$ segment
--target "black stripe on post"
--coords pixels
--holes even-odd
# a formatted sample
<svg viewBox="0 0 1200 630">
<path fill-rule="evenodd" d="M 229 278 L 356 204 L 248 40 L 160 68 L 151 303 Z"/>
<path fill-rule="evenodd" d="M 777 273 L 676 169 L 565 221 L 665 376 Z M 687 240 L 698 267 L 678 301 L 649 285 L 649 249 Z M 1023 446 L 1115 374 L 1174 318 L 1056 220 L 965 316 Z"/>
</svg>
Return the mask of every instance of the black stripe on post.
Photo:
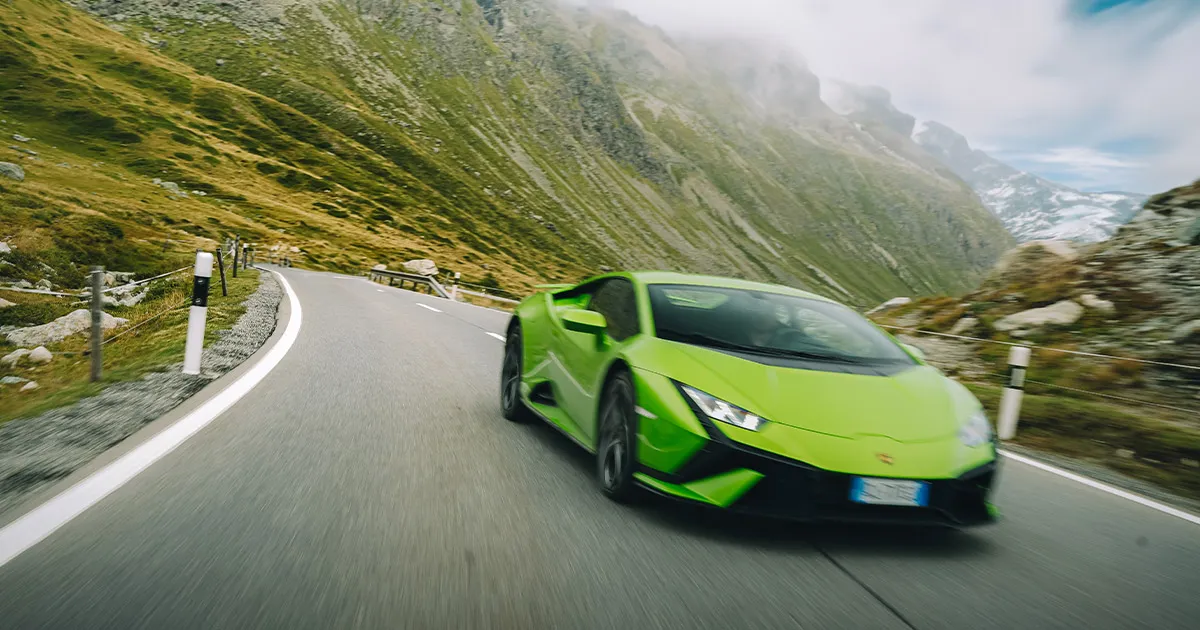
<svg viewBox="0 0 1200 630">
<path fill-rule="evenodd" d="M 1019 366 L 1011 365 L 1008 368 L 1008 383 L 1006 387 L 1023 391 L 1027 368 Z"/>
<path fill-rule="evenodd" d="M 211 278 L 200 276 L 194 276 L 193 291 L 191 306 L 207 307 L 210 283 Z"/>
</svg>

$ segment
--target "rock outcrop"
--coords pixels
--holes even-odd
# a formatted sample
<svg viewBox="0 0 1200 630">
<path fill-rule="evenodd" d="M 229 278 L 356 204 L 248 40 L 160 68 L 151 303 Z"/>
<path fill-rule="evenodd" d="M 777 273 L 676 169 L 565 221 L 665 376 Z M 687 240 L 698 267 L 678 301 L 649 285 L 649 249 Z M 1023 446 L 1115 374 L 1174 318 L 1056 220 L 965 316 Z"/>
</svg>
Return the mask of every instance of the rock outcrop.
<svg viewBox="0 0 1200 630">
<path fill-rule="evenodd" d="M 6 338 L 8 342 L 21 347 L 34 347 L 58 342 L 70 336 L 90 329 L 91 323 L 91 313 L 86 309 L 78 309 L 47 324 L 14 330 L 7 333 Z M 103 313 L 101 323 L 102 330 L 108 330 L 128 324 L 128 320 Z"/>
</svg>

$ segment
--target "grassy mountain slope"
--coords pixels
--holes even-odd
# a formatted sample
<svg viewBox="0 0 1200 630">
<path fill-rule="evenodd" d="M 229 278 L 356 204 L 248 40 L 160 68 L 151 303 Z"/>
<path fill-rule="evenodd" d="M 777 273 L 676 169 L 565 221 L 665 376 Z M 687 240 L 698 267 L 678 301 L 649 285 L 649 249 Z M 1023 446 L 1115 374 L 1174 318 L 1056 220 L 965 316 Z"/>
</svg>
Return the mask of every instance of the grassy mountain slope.
<svg viewBox="0 0 1200 630">
<path fill-rule="evenodd" d="M 112 29 L 66 4 L 49 0 L 16 0 L 0 7 L 0 132 L 30 135 L 37 158 L 7 150 L 3 155 L 27 168 L 25 183 L 2 182 L 0 209 L 23 276 L 38 274 L 34 259 L 51 265 L 55 283 L 79 285 L 85 264 L 146 271 L 176 263 L 162 259 L 237 232 L 247 241 L 301 248 L 299 265 L 347 271 L 424 256 L 475 280 L 493 272 L 510 288 L 583 276 L 602 267 L 666 267 L 783 281 L 863 304 L 894 295 L 965 289 L 1010 244 L 1002 229 L 956 181 L 936 177 L 863 145 L 843 120 L 818 110 L 803 121 L 764 114 L 730 74 L 705 70 L 707 60 L 626 18 L 560 9 L 542 0 L 265 0 L 243 3 L 82 0 L 76 3 L 107 20 Z M 638 48 L 621 49 L 622 43 L 665 49 L 691 61 L 653 77 L 626 63 Z M 178 183 L 186 198 L 153 184 L 153 178 Z M 798 87 L 808 78 L 793 69 Z"/>
</svg>

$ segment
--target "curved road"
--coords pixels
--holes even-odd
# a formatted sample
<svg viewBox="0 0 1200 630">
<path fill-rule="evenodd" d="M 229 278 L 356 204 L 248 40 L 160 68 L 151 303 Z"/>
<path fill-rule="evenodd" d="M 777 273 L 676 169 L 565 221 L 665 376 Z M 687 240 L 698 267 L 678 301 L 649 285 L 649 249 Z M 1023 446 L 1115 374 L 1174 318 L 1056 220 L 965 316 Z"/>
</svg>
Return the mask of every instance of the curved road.
<svg viewBox="0 0 1200 630">
<path fill-rule="evenodd" d="M 350 278 L 283 269 L 304 308 L 301 334 L 280 364 L 250 393 L 172 453 L 0 569 L 0 627 L 5 628 L 691 628 L 1195 628 L 1200 610 L 1200 526 L 1015 462 L 1005 461 L 998 498 L 1006 519 L 996 526 L 967 532 L 904 531 L 881 527 L 809 526 L 756 520 L 659 503 L 629 509 L 609 503 L 592 487 L 590 459 L 545 425 L 510 425 L 498 414 L 497 391 L 501 341 L 507 315 Z"/>
</svg>

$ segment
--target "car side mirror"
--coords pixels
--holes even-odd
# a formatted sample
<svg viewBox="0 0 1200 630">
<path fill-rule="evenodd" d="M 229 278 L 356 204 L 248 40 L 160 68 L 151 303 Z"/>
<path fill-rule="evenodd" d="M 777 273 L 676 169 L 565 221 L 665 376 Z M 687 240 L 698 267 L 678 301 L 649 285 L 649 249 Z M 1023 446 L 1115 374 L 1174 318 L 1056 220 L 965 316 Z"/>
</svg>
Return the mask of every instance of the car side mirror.
<svg viewBox="0 0 1200 630">
<path fill-rule="evenodd" d="M 908 351 L 922 361 L 926 361 L 926 354 L 919 348 L 913 345 L 909 344 L 902 344 Z"/>
<path fill-rule="evenodd" d="M 579 309 L 571 309 L 564 312 L 562 316 L 565 328 L 570 331 L 588 334 L 599 334 L 606 330 L 607 326 L 606 318 L 601 314 L 595 311 Z"/>
</svg>

